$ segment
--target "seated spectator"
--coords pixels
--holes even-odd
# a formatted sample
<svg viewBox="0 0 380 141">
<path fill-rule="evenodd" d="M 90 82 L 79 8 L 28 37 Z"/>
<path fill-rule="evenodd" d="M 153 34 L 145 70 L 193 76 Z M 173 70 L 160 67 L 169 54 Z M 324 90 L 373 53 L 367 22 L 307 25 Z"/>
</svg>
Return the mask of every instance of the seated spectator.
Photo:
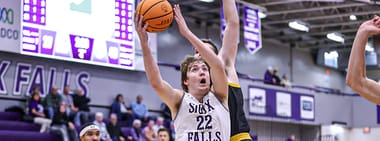
<svg viewBox="0 0 380 141">
<path fill-rule="evenodd" d="M 291 83 L 287 77 L 285 73 L 282 77 L 281 81 L 281 85 L 287 88 L 290 88 L 291 87 Z"/>
<path fill-rule="evenodd" d="M 131 129 L 130 127 L 130 133 L 131 133 L 130 135 L 126 135 L 127 137 L 127 141 L 141 141 L 145 140 L 143 138 L 143 136 L 141 132 L 141 121 L 139 119 L 135 119 L 133 122 L 133 125 Z"/>
<path fill-rule="evenodd" d="M 272 67 L 268 67 L 268 68 L 264 75 L 264 83 L 267 84 L 274 84 L 275 82 L 273 76 L 273 71 Z"/>
<path fill-rule="evenodd" d="M 146 105 L 141 101 L 143 101 L 143 97 L 140 95 L 139 94 L 136 98 L 136 101 L 131 104 L 132 112 L 133 112 L 133 116 L 135 119 L 139 119 L 144 122 L 146 122 L 148 119 L 148 109 Z"/>
<path fill-rule="evenodd" d="M 272 76 L 274 80 L 274 85 L 276 85 L 280 86 L 281 80 L 277 73 L 279 71 L 277 70 L 279 69 L 275 68 L 274 67 Z"/>
<path fill-rule="evenodd" d="M 57 110 L 59 106 L 61 101 L 62 101 L 62 97 L 58 92 L 58 88 L 54 86 L 51 89 L 50 93 L 45 97 L 44 105 L 46 109 L 47 109 L 49 114 L 49 118 L 52 119 L 54 117 L 54 113 L 56 113 L 56 108 Z"/>
<path fill-rule="evenodd" d="M 168 141 L 172 140 L 170 137 L 170 133 L 168 129 L 164 128 L 160 128 L 157 133 L 158 135 L 158 141 Z"/>
<path fill-rule="evenodd" d="M 174 139 L 176 135 L 175 128 L 174 127 L 174 123 L 172 120 L 170 123 L 170 128 L 168 128 L 171 134 L 171 138 Z"/>
<path fill-rule="evenodd" d="M 45 132 L 49 130 L 50 125 L 52 121 L 51 120 L 46 118 L 46 116 L 43 111 L 44 111 L 44 108 L 41 103 L 39 89 L 38 87 L 35 87 L 33 91 L 33 93 L 30 100 L 29 101 L 28 107 L 29 111 L 29 116 L 33 118 L 34 123 L 39 124 L 41 125 L 41 129 L 40 132 Z"/>
<path fill-rule="evenodd" d="M 62 101 L 57 111 L 58 112 L 54 114 L 52 125 L 52 130 L 59 131 L 61 134 L 63 138 L 63 141 L 69 141 L 71 140 L 78 141 L 75 125 L 69 120 L 69 118 L 67 114 L 67 107 L 65 102 L 63 101 Z"/>
<path fill-rule="evenodd" d="M 132 124 L 133 117 L 132 111 L 125 106 L 124 99 L 122 95 L 120 94 L 118 94 L 115 99 L 111 106 L 111 113 L 113 113 L 117 114 L 119 120 L 123 121 L 127 121 L 127 126 L 131 126 Z"/>
<path fill-rule="evenodd" d="M 142 133 L 145 140 L 148 141 L 154 141 L 157 136 L 156 133 L 158 132 L 155 132 L 153 128 L 154 124 L 154 120 L 150 119 L 148 122 L 147 126 L 143 129 Z"/>
<path fill-rule="evenodd" d="M 156 122 L 153 127 L 154 132 L 157 133 L 160 128 L 165 128 L 164 123 L 164 119 L 161 117 L 157 117 Z"/>
<path fill-rule="evenodd" d="M 112 139 L 112 141 L 125 141 L 125 139 L 122 135 L 121 131 L 121 127 L 117 124 L 117 115 L 114 113 L 110 115 L 109 123 L 107 125 L 107 130 L 109 134 Z"/>
<path fill-rule="evenodd" d="M 95 116 L 95 121 L 93 123 L 99 127 L 100 135 L 100 137 L 101 141 L 112 141 L 112 140 L 107 130 L 106 125 L 103 121 L 103 113 L 99 112 L 97 112 Z"/>
<path fill-rule="evenodd" d="M 286 141 L 295 141 L 296 138 L 294 134 L 291 134 L 290 137 L 287 138 Z"/>
<path fill-rule="evenodd" d="M 89 105 L 90 100 L 89 98 L 85 96 L 82 89 L 80 88 L 78 88 L 73 96 L 73 102 L 75 107 L 78 107 L 78 111 L 74 119 L 74 122 L 76 126 L 81 126 L 82 123 L 86 123 L 89 122 L 91 113 L 90 114 L 90 109 L 88 103 Z"/>
<path fill-rule="evenodd" d="M 75 116 L 79 109 L 78 108 L 74 106 L 73 99 L 70 93 L 70 87 L 69 85 L 65 85 L 64 88 L 62 98 L 63 101 L 65 101 L 67 108 L 66 106 L 66 111 L 69 117 L 71 118 Z"/>
</svg>

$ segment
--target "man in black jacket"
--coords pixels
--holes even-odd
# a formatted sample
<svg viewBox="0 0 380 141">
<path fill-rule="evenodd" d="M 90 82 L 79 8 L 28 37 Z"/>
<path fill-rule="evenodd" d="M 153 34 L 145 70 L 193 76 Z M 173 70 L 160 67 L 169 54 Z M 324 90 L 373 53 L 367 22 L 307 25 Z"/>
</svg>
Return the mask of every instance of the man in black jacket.
<svg viewBox="0 0 380 141">
<path fill-rule="evenodd" d="M 109 133 L 113 141 L 125 141 L 125 139 L 122 134 L 121 132 L 121 128 L 120 125 L 117 124 L 117 115 L 114 113 L 113 112 L 110 116 L 110 122 L 106 125 L 108 133 Z"/>
<path fill-rule="evenodd" d="M 90 99 L 84 95 L 83 90 L 80 88 L 78 88 L 73 96 L 73 102 L 75 107 L 78 107 L 79 110 L 74 119 L 74 122 L 76 126 L 81 126 L 81 123 L 85 123 L 90 121 L 89 116 L 90 118 L 90 110 L 88 104 L 90 101 Z"/>
</svg>

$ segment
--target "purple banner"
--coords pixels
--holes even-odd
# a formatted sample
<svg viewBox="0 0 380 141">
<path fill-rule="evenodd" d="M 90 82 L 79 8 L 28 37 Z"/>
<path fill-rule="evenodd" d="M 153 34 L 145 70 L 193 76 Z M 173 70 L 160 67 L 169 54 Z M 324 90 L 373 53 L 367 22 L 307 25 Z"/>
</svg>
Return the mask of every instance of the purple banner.
<svg viewBox="0 0 380 141">
<path fill-rule="evenodd" d="M 258 9 L 254 9 L 246 6 L 244 6 L 243 11 L 244 31 L 244 42 L 245 46 L 250 53 L 252 54 L 262 48 L 261 33 L 261 23 L 260 19 L 258 15 L 259 10 Z"/>
<path fill-rule="evenodd" d="M 249 115 L 268 117 L 272 118 L 273 117 L 283 119 L 289 119 L 297 121 L 303 120 L 310 121 L 314 121 L 315 119 L 314 115 L 315 111 L 314 105 L 314 96 L 305 94 L 291 92 L 287 91 L 271 89 L 267 88 L 254 86 L 250 85 L 248 88 L 249 100 Z"/>
<path fill-rule="evenodd" d="M 91 57 L 93 45 L 93 38 L 91 38 L 80 36 L 74 35 L 70 35 L 70 40 L 71 44 L 72 52 L 73 57 L 77 59 L 87 60 L 91 60 Z"/>
</svg>

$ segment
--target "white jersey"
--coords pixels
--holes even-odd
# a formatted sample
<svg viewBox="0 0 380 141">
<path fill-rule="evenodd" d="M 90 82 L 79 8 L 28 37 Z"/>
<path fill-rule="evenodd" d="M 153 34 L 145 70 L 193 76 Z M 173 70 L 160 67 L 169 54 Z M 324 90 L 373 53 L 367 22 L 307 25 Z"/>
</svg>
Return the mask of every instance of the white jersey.
<svg viewBox="0 0 380 141">
<path fill-rule="evenodd" d="M 176 134 L 175 140 L 178 141 L 230 141 L 230 117 L 229 113 L 228 108 L 223 105 L 216 97 L 212 92 L 210 92 L 203 97 L 203 103 L 201 103 L 194 97 L 190 93 L 185 93 L 182 100 L 176 116 L 174 120 L 174 126 Z"/>
</svg>

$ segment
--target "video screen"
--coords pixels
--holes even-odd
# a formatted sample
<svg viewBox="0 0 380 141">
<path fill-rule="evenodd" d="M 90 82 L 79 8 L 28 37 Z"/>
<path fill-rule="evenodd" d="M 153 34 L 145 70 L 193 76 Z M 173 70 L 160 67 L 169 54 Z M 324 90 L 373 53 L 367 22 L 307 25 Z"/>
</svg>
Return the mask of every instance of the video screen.
<svg viewBox="0 0 380 141">
<path fill-rule="evenodd" d="M 23 54 L 51 58 L 85 63 L 113 67 L 132 70 L 135 70 L 135 39 L 133 33 L 133 22 L 134 0 L 58 0 L 54 1 L 40 0 L 23 0 L 22 15 L 22 30 L 21 53 Z"/>
</svg>

